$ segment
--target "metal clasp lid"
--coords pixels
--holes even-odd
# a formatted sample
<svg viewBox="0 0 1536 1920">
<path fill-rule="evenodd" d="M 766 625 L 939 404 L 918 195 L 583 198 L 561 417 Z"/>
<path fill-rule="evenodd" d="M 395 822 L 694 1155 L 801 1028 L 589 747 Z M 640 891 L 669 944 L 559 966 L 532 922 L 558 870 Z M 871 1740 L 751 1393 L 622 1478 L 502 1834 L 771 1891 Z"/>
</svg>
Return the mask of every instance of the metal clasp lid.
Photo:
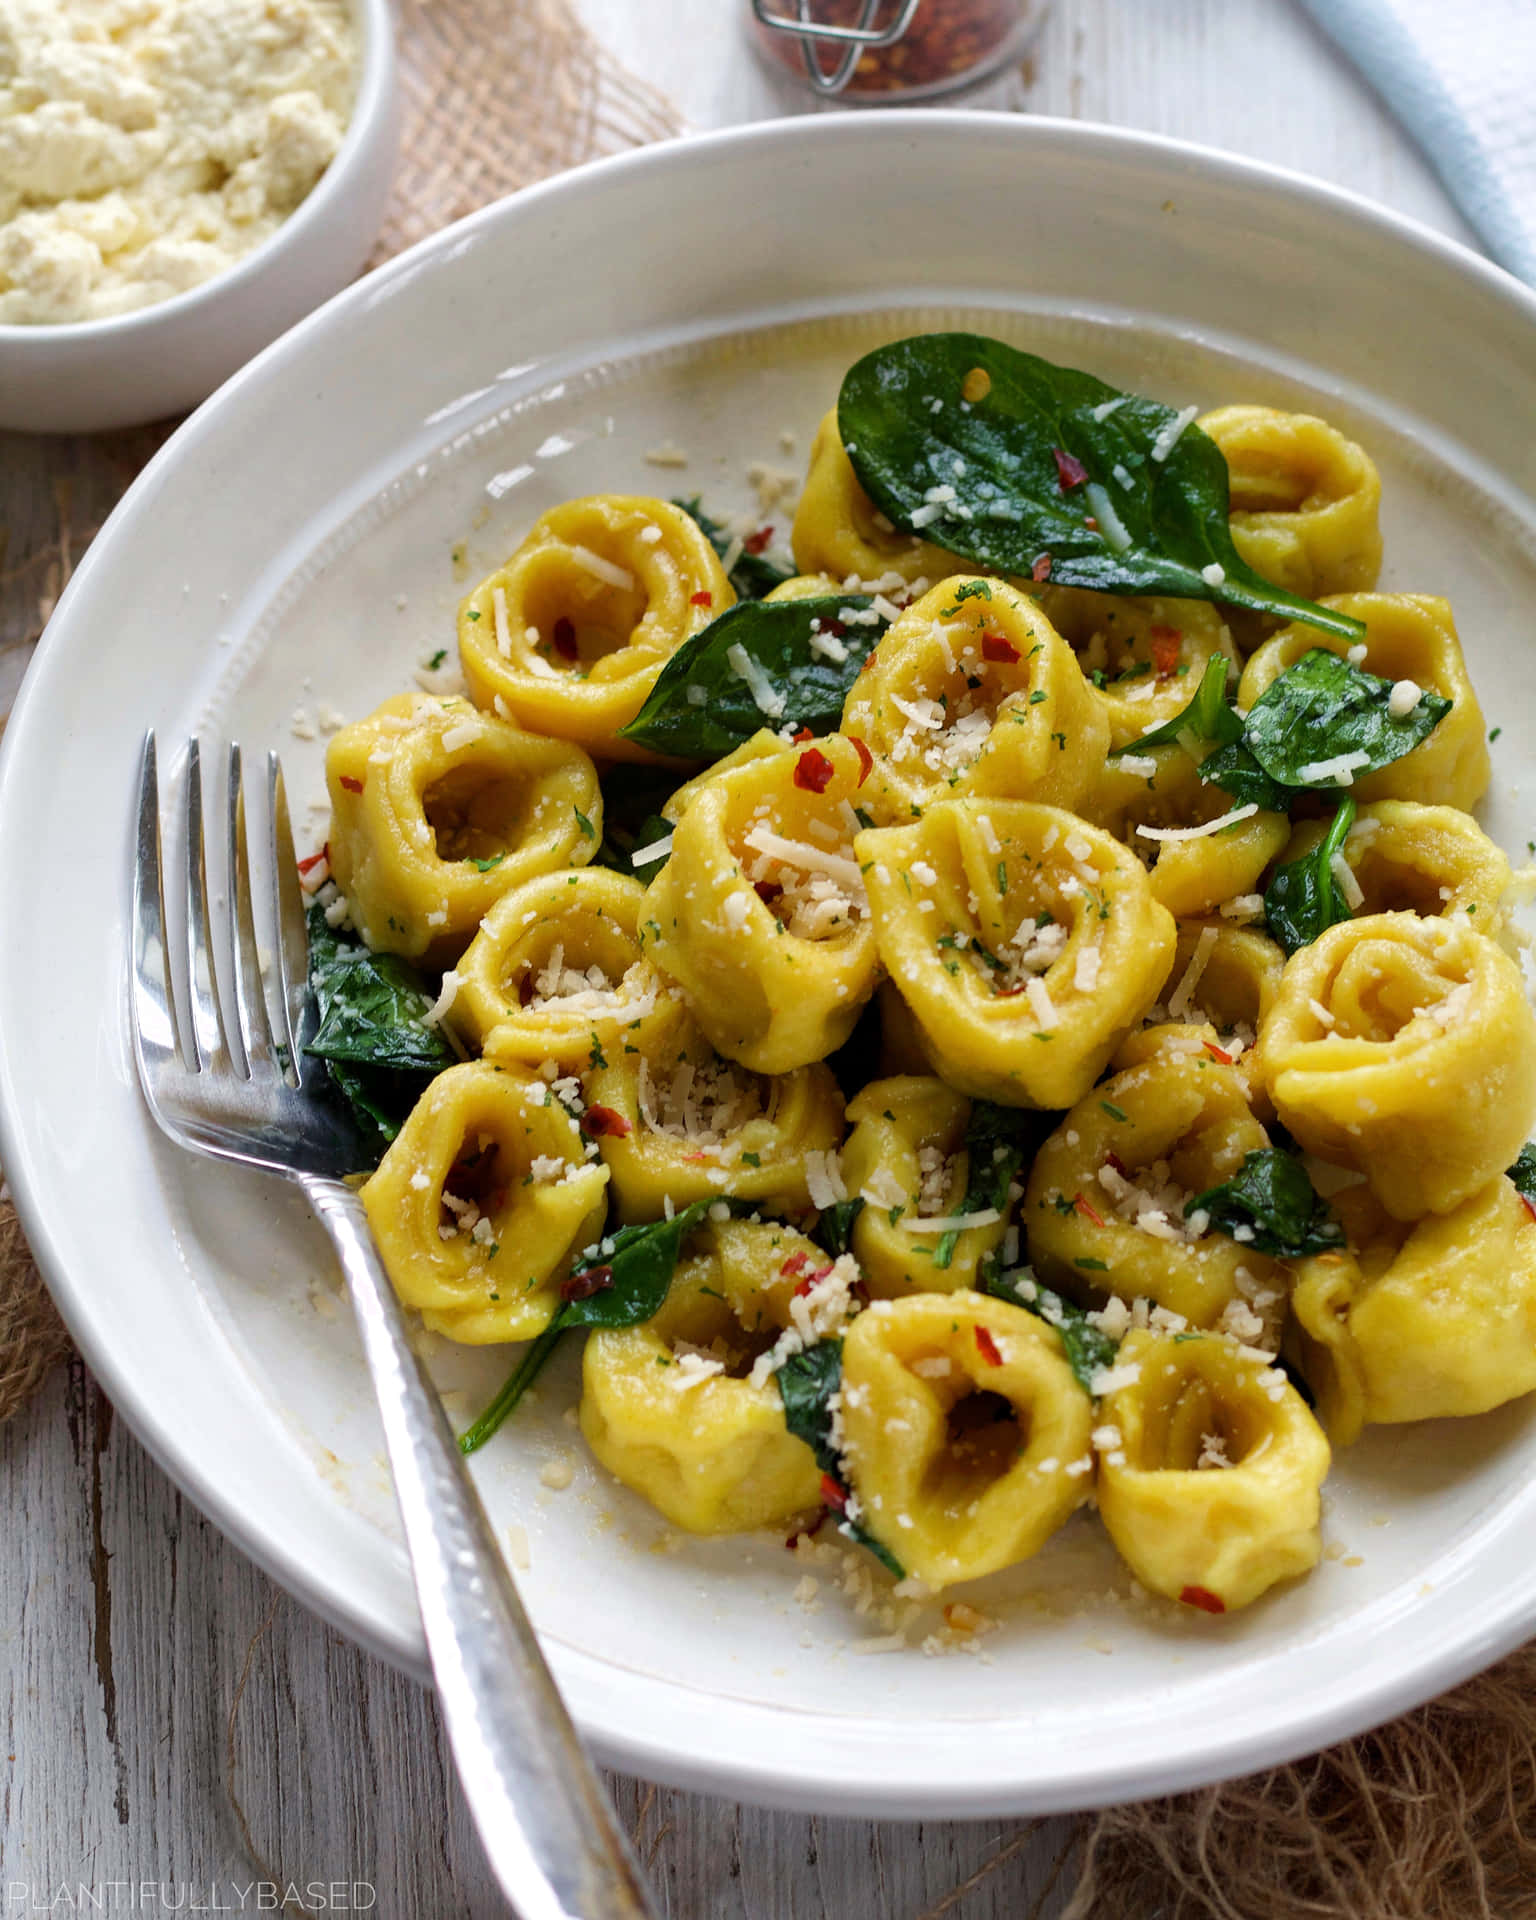
<svg viewBox="0 0 1536 1920">
<path fill-rule="evenodd" d="M 791 0 L 796 12 L 789 14 L 769 10 L 774 0 L 751 0 L 755 18 L 767 29 L 799 37 L 808 82 L 820 93 L 834 96 L 846 88 L 865 49 L 890 45 L 901 39 L 911 23 L 921 0 L 902 0 L 896 20 L 884 28 L 875 25 L 883 0 L 862 0 L 861 15 L 858 25 L 845 28 L 816 22 L 812 14 L 813 0 Z M 822 67 L 820 44 L 829 42 L 837 57 L 830 72 Z"/>
</svg>

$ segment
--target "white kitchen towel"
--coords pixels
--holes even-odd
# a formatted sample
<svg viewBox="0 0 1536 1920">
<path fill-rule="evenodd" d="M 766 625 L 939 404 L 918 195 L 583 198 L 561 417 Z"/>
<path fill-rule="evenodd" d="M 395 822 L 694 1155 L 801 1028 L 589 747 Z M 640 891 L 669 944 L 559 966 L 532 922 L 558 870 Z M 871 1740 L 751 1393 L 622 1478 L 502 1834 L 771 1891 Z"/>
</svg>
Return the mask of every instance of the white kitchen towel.
<svg viewBox="0 0 1536 1920">
<path fill-rule="evenodd" d="M 1525 280 L 1536 285 L 1536 0 L 1302 0 L 1302 4 L 1358 67 L 1411 132 L 1492 257 Z"/>
</svg>

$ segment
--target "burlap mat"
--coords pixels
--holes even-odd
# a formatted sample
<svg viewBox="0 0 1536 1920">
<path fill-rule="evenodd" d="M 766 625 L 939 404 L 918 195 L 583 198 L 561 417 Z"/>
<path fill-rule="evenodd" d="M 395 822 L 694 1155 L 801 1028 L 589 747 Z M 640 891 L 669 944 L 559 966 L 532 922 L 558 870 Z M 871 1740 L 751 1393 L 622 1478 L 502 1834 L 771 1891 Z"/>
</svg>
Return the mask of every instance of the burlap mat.
<svg viewBox="0 0 1536 1920">
<path fill-rule="evenodd" d="M 1064 1920 L 1536 1920 L 1536 1648 L 1529 1648 L 1459 1690 L 1381 1730 L 1304 1762 L 1216 1788 L 1086 1818 L 1050 1876 L 1054 1887 L 1079 1876 Z M 680 131 L 672 106 L 625 72 L 575 22 L 566 0 L 400 0 L 401 45 L 407 114 L 401 169 L 375 262 L 507 192 L 586 160 Z M 0 726 L 24 660 L 85 544 L 169 427 L 74 441 L 11 443 L 9 459 L 37 482 L 19 491 L 44 507 L 20 529 L 0 525 Z M 70 1348 L 7 1199 L 0 1198 L 0 1422 L 15 1414 Z M 944 1896 L 924 1920 L 963 1920 L 991 1868 Z M 991 1862 L 1000 1883 L 1028 1836 L 1022 1834 Z"/>
</svg>

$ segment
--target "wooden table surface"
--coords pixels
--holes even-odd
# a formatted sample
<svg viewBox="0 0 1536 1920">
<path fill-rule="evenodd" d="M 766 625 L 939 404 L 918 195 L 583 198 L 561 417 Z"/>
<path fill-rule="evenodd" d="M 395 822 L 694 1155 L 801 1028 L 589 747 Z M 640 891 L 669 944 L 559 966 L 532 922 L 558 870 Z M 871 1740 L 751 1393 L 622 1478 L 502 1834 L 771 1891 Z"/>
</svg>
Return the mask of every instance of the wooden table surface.
<svg viewBox="0 0 1536 1920">
<path fill-rule="evenodd" d="M 0 1913 L 91 1910 L 130 1912 L 274 1910 L 275 1895 L 254 1883 L 294 1884 L 312 1911 L 370 1910 L 393 1920 L 476 1920 L 503 1913 L 458 1793 L 431 1695 L 356 1649 L 276 1589 L 187 1502 L 131 1436 L 80 1365 L 58 1371 L 31 1408 L 0 1432 L 0 1500 L 6 1517 L 0 1567 Z M 1156 130 L 1278 162 L 1362 192 L 1462 239 L 1467 233 L 1416 150 L 1290 0 L 1057 0 L 1023 73 L 988 94 L 988 103 Z M 1071 1863 L 1047 1886 L 1074 1829 L 1070 1821 L 900 1824 L 789 1816 L 615 1778 L 613 1790 L 649 1864 L 665 1914 L 680 1920 L 1019 1920 L 1059 1912 Z M 696 127 L 759 118 L 785 104 L 743 50 L 726 0 L 665 0 L 667 31 L 657 32 L 658 0 L 578 0 L 590 24 L 639 73 L 668 90 Z M 0 713 L 8 706 L 29 650 L 35 604 L 50 562 L 6 579 L 54 536 L 59 485 L 74 485 L 82 511 L 111 506 L 111 463 L 67 443 L 0 435 L 0 528 L 9 529 L 10 561 L 0 543 Z"/>
</svg>

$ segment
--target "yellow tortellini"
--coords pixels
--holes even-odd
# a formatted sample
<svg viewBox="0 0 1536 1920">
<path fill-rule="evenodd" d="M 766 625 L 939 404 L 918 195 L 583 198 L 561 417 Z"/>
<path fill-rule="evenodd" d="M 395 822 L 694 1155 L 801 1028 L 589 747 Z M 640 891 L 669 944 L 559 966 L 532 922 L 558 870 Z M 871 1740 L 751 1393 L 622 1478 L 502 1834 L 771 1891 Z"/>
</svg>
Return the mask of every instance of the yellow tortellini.
<svg viewBox="0 0 1536 1920">
<path fill-rule="evenodd" d="M 1157 997 L 1172 960 L 1176 933 L 1172 916 L 1153 899 L 1142 867 L 1114 840 L 1065 811 L 1025 802 L 964 800 L 935 803 L 910 827 L 866 831 L 854 843 L 866 878 L 880 956 L 917 1020 L 935 1069 L 959 1090 L 1007 1104 L 1056 1108 L 1071 1105 L 1087 1091 L 1125 1035 Z"/>
<path fill-rule="evenodd" d="M 1355 780 L 1351 790 L 1361 804 L 1390 799 L 1412 800 L 1470 810 L 1486 791 L 1491 774 L 1484 718 L 1469 676 L 1448 602 L 1431 595 L 1358 593 L 1330 597 L 1322 603 L 1365 623 L 1363 670 L 1396 683 L 1408 682 L 1449 699 L 1453 705 L 1423 742 L 1404 756 Z M 1239 707 L 1249 709 L 1280 674 L 1315 648 L 1346 655 L 1352 642 L 1296 623 L 1281 630 L 1249 659 L 1238 688 Z"/>
<path fill-rule="evenodd" d="M 1139 598 L 1045 584 L 1036 590 L 1040 605 L 1054 628 L 1070 644 L 1083 672 L 1091 678 L 1110 724 L 1110 746 L 1124 747 L 1178 715 L 1187 707 L 1211 659 L 1219 655 L 1228 660 L 1235 676 L 1238 664 L 1237 648 L 1219 611 L 1207 602 L 1160 598 Z"/>
<path fill-rule="evenodd" d="M 575 1122 L 541 1081 L 479 1061 L 452 1066 L 431 1081 L 363 1190 L 362 1198 L 384 1267 L 403 1304 L 420 1310 L 426 1327 L 464 1344 L 490 1344 L 531 1338 L 544 1330 L 559 1303 L 559 1286 L 579 1252 L 602 1234 L 608 1196 L 606 1168 L 586 1158 L 586 1144 Z"/>
<path fill-rule="evenodd" d="M 842 1390 L 845 1461 L 859 1505 L 857 1519 L 912 1573 L 934 1589 L 990 1573 L 1033 1555 L 1085 1500 L 1092 1486 L 1092 1404 L 1062 1354 L 1058 1336 L 1037 1316 L 990 1296 L 960 1292 L 878 1301 L 853 1321 L 844 1337 Z"/>
<path fill-rule="evenodd" d="M 792 541 L 795 562 L 802 575 L 825 575 L 840 584 L 852 578 L 871 582 L 892 574 L 909 583 L 937 581 L 954 571 L 954 557 L 916 537 L 896 530 L 874 506 L 859 483 L 842 442 L 835 409 L 822 419 L 812 444 L 809 469 L 794 519 Z"/>
<path fill-rule="evenodd" d="M 602 834 L 602 801 L 593 763 L 583 751 L 560 740 L 545 739 L 478 712 L 465 701 L 414 694 L 389 698 L 368 718 L 339 730 L 326 752 L 326 775 L 332 812 L 329 838 L 330 870 L 347 899 L 349 915 L 370 947 L 444 966 L 460 954 L 497 898 L 522 880 L 590 860 Z"/>
<path fill-rule="evenodd" d="M 823 1268 L 826 1256 L 803 1236 L 784 1226 L 733 1221 L 700 1229 L 680 1263 L 665 1302 L 653 1320 L 633 1328 L 595 1331 L 588 1339 L 583 1360 L 582 1431 L 597 1460 L 675 1524 L 697 1534 L 718 1534 L 785 1525 L 820 1506 L 821 1472 L 809 1447 L 787 1430 L 781 1394 L 773 1377 L 752 1379 L 753 1366 L 790 1324 L 796 1260 Z"/>
<path fill-rule="evenodd" d="M 934 1076 L 911 1074 L 871 1081 L 846 1108 L 852 1130 L 842 1150 L 842 1176 L 849 1192 L 867 1198 L 852 1228 L 851 1245 L 872 1295 L 883 1297 L 975 1287 L 981 1261 L 1003 1244 L 1006 1218 L 947 1232 L 930 1230 L 924 1222 L 959 1215 L 972 1171 L 965 1140 L 972 1103 Z"/>
<path fill-rule="evenodd" d="M 1213 1614 L 1245 1607 L 1278 1582 L 1308 1572 L 1321 1557 L 1320 1490 L 1332 1457 L 1324 1433 L 1283 1373 L 1221 1339 L 1131 1332 L 1122 1343 L 1114 1371 L 1120 1381 L 1100 1403 L 1098 1508 L 1110 1537 L 1141 1583 L 1153 1591 Z"/>
<path fill-rule="evenodd" d="M 1002 581 L 959 575 L 945 580 L 907 608 L 881 638 L 843 705 L 842 732 L 864 741 L 875 758 L 864 803 L 881 823 L 903 822 L 934 800 L 980 793 L 1074 807 L 1094 783 L 1109 743 L 1109 719 L 1069 649 L 1033 600 Z"/>
<path fill-rule="evenodd" d="M 1032 1262 L 1043 1280 L 1075 1295 L 1149 1301 L 1197 1327 L 1220 1327 L 1250 1344 L 1276 1344 L 1288 1279 L 1280 1263 L 1209 1227 L 1208 1217 L 1185 1211 L 1190 1201 L 1233 1177 L 1248 1154 L 1269 1147 L 1268 1135 L 1252 1114 L 1241 1075 L 1206 1056 L 1162 1052 L 1102 1083 L 1068 1113 L 1037 1153 L 1027 1182 L 1022 1216 Z"/>
<path fill-rule="evenodd" d="M 1130 847 L 1149 868 L 1152 895 L 1180 920 L 1217 912 L 1226 903 L 1254 892 L 1264 871 L 1285 847 L 1290 831 L 1285 815 L 1262 809 L 1207 833 L 1200 830 L 1235 810 L 1234 800 L 1215 784 L 1200 781 L 1198 766 L 1181 744 L 1167 744 L 1111 762 L 1102 770 L 1082 811 Z"/>
<path fill-rule="evenodd" d="M 587 1126 L 597 1139 L 612 1178 L 613 1201 L 621 1222 L 652 1220 L 701 1199 L 727 1195 L 796 1214 L 811 1209 L 810 1181 L 829 1179 L 828 1156 L 835 1153 L 843 1134 L 843 1101 L 834 1076 L 823 1062 L 780 1076 L 760 1076 L 717 1054 L 698 1026 L 675 1004 L 637 1040 L 605 1055 L 586 1077 Z"/>
<path fill-rule="evenodd" d="M 852 807 L 869 768 L 868 752 L 834 734 L 798 748 L 739 763 L 694 786 L 673 833 L 670 857 L 647 891 L 639 933 L 647 957 L 683 990 L 695 1019 L 718 1051 L 760 1073 L 784 1073 L 820 1060 L 843 1043 L 876 985 L 877 956 L 864 880 L 852 848 L 859 821 Z"/>
<path fill-rule="evenodd" d="M 1536 1106 L 1536 1023 L 1518 967 L 1491 941 L 1460 921 L 1424 920 L 1406 912 L 1368 916 L 1333 926 L 1287 961 L 1278 996 L 1261 1032 L 1256 1063 L 1281 1121 L 1303 1146 L 1329 1162 L 1362 1172 L 1389 1214 L 1404 1220 L 1450 1211 L 1514 1162 L 1523 1144 Z"/>
<path fill-rule="evenodd" d="M 1405 910 L 1426 917 L 1464 917 L 1489 938 L 1499 935 L 1506 921 L 1504 898 L 1512 877 L 1507 858 L 1468 814 L 1452 807 L 1393 800 L 1361 806 L 1340 851 L 1357 890 L 1346 901 L 1353 911 L 1371 915 Z M 1296 861 L 1316 847 L 1329 826 L 1327 821 L 1309 821 L 1296 828 L 1280 859 Z"/>
<path fill-rule="evenodd" d="M 447 1017 L 459 1037 L 491 1059 L 535 1071 L 550 1066 L 560 1075 L 581 1074 L 591 1065 L 593 1053 L 633 1044 L 664 1007 L 666 988 L 652 967 L 642 959 L 635 923 L 646 891 L 638 881 L 603 868 L 589 867 L 541 875 L 508 891 L 494 904 L 456 968 L 459 985 Z"/>
<path fill-rule="evenodd" d="M 1392 1423 L 1480 1413 L 1536 1389 L 1536 1217 L 1510 1180 L 1500 1175 L 1448 1213 L 1429 1216 L 1410 1226 L 1392 1219 L 1364 1189 L 1338 1196 L 1334 1204 L 1349 1233 L 1348 1251 L 1312 1257 L 1298 1266 L 1294 1305 L 1301 1365 L 1334 1445 L 1349 1445 L 1367 1422 Z"/>
<path fill-rule="evenodd" d="M 1363 450 L 1321 419 L 1254 405 L 1230 405 L 1202 415 L 1197 423 L 1222 449 L 1230 475 L 1230 531 L 1240 557 L 1268 580 L 1309 599 L 1368 590 L 1376 584 L 1383 550 L 1379 526 L 1380 477 L 1373 462 Z"/>
<path fill-rule="evenodd" d="M 1273 1004 L 1283 972 L 1284 956 L 1276 942 L 1252 927 L 1220 919 L 1180 922 L 1167 1002 L 1149 1008 L 1145 1027 L 1129 1035 L 1113 1057 L 1113 1067 L 1122 1069 L 1141 1064 L 1166 1047 L 1185 1054 L 1202 1054 L 1239 1071 L 1259 1118 L 1272 1117 L 1268 1095 L 1253 1068 L 1253 1048 L 1260 1029 Z"/>
<path fill-rule="evenodd" d="M 475 704 L 551 737 L 576 741 L 606 759 L 646 759 L 652 757 L 616 737 L 619 729 L 635 718 L 667 660 L 684 641 L 733 604 L 736 597 L 713 546 L 691 515 L 665 501 L 643 496 L 596 495 L 562 504 L 542 516 L 507 563 L 473 590 L 459 608 L 459 647 L 464 676 Z"/>
</svg>

